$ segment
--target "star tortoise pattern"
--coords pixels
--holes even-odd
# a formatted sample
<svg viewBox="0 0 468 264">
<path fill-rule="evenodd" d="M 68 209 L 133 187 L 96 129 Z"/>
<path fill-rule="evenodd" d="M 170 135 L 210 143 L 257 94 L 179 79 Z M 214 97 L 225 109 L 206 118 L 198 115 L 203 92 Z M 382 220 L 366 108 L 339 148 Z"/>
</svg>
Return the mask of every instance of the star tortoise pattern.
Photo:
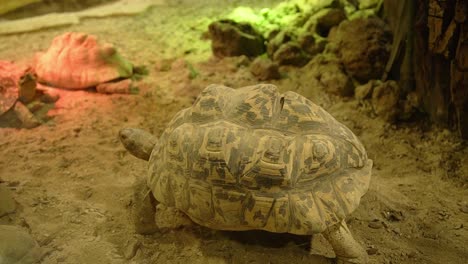
<svg viewBox="0 0 468 264">
<path fill-rule="evenodd" d="M 156 199 L 167 206 L 173 206 L 186 213 L 193 221 L 204 226 L 226 230 L 241 230 L 260 229 L 272 232 L 285 232 L 304 235 L 323 232 L 326 228 L 339 222 L 355 210 L 369 186 L 372 162 L 367 156 L 365 149 L 353 133 L 324 110 L 306 98 L 294 92 L 279 93 L 275 85 L 262 84 L 235 89 L 220 85 L 209 85 L 199 96 L 192 106 L 179 112 L 168 125 L 153 150 L 150 159 L 148 185 Z"/>
</svg>

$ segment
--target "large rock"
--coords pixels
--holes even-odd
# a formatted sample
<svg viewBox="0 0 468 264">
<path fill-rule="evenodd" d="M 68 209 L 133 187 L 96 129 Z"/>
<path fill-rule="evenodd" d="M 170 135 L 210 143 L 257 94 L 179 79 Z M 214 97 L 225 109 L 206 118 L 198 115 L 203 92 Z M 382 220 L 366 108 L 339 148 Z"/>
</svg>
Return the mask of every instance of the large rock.
<svg viewBox="0 0 468 264">
<path fill-rule="evenodd" d="M 322 36 L 327 36 L 329 32 L 332 27 L 337 26 L 344 20 L 346 19 L 346 14 L 344 10 L 340 8 L 328 8 L 321 11 L 320 12 L 320 16 L 317 17 L 316 29 L 316 33 L 317 33 Z"/>
<path fill-rule="evenodd" d="M 392 40 L 391 33 L 384 22 L 377 18 L 372 18 L 368 19 L 358 19 L 342 22 L 338 27 L 336 31 L 329 35 L 329 41 L 331 45 L 335 47 L 334 50 L 344 65 L 348 73 L 359 81 L 364 83 L 371 79 L 380 79 L 384 71 L 390 52 Z"/>
<path fill-rule="evenodd" d="M 352 96 L 354 92 L 354 87 L 352 81 L 346 74 L 343 67 L 339 61 L 336 57 L 325 54 L 320 54 L 311 60 L 305 67 L 309 74 L 314 78 L 322 85 L 326 92 L 337 95 L 344 96 Z"/>
<path fill-rule="evenodd" d="M 42 256 L 42 252 L 36 241 L 32 238 L 29 234 L 18 227 L 7 225 L 0 225 L 0 264 L 31 264 L 39 262 Z"/>
<path fill-rule="evenodd" d="M 257 56 L 263 54 L 265 50 L 264 40 L 261 34 L 256 31 L 250 24 L 244 23 L 238 23 L 232 20 L 226 20 L 213 21 L 209 26 L 209 31 L 212 42 L 212 51 L 215 56 L 220 57 L 227 57 L 245 55 L 251 57 Z"/>
</svg>

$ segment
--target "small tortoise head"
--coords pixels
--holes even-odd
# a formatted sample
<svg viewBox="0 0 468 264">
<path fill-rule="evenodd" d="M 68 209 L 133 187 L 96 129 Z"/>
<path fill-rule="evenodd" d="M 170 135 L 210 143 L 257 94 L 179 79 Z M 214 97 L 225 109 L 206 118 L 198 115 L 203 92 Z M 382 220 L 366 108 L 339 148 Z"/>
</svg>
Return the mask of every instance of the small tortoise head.
<svg viewBox="0 0 468 264">
<path fill-rule="evenodd" d="M 130 128 L 125 128 L 119 131 L 119 138 L 122 143 L 125 147 L 130 153 L 138 158 L 145 160 L 149 160 L 152 151 L 154 147 L 157 142 L 157 138 L 151 134 L 145 131 L 140 129 Z"/>
</svg>

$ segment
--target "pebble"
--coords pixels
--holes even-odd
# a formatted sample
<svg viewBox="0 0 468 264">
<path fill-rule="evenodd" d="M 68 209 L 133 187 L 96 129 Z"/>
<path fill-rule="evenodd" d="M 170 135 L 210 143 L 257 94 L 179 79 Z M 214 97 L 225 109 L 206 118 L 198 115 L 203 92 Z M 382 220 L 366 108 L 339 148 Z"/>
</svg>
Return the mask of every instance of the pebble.
<svg viewBox="0 0 468 264">
<path fill-rule="evenodd" d="M 376 248 L 369 248 L 366 250 L 368 255 L 374 255 L 378 253 L 378 249 Z"/>
<path fill-rule="evenodd" d="M 468 204 L 464 203 L 466 204 L 462 204 L 460 208 L 460 211 L 464 213 L 468 213 Z"/>
<path fill-rule="evenodd" d="M 369 221 L 368 227 L 375 229 L 379 229 L 383 227 L 383 225 L 381 221 L 377 219 L 374 220 L 370 222 Z"/>
<path fill-rule="evenodd" d="M 136 254 L 138 249 L 140 248 L 140 242 L 136 240 L 132 240 L 134 241 L 129 241 L 128 240 L 127 245 L 124 251 L 124 257 L 128 260 L 132 259 Z"/>
</svg>

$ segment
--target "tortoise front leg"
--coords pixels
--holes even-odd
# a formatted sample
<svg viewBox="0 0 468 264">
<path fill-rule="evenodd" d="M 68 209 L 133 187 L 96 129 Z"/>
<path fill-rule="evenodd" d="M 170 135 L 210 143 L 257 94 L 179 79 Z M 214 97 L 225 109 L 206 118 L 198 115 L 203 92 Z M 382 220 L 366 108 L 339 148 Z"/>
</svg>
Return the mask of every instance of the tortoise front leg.
<svg viewBox="0 0 468 264">
<path fill-rule="evenodd" d="M 148 187 L 146 182 L 146 178 L 140 177 L 135 181 L 134 188 L 133 200 L 132 209 L 132 216 L 136 232 L 140 234 L 152 234 L 158 230 L 155 219 L 156 207 L 158 203 L 154 197 L 151 191 Z"/>
<path fill-rule="evenodd" d="M 335 225 L 326 230 L 323 234 L 332 246 L 337 257 L 336 262 L 340 264 L 360 264 L 368 262 L 368 257 L 367 253 L 361 246 L 353 237 L 344 220 L 342 222 Z"/>
<path fill-rule="evenodd" d="M 14 111 L 17 117 L 22 123 L 22 127 L 27 128 L 33 128 L 39 126 L 41 123 L 29 110 L 25 105 L 18 101 L 15 105 L 14 107 Z"/>
</svg>

